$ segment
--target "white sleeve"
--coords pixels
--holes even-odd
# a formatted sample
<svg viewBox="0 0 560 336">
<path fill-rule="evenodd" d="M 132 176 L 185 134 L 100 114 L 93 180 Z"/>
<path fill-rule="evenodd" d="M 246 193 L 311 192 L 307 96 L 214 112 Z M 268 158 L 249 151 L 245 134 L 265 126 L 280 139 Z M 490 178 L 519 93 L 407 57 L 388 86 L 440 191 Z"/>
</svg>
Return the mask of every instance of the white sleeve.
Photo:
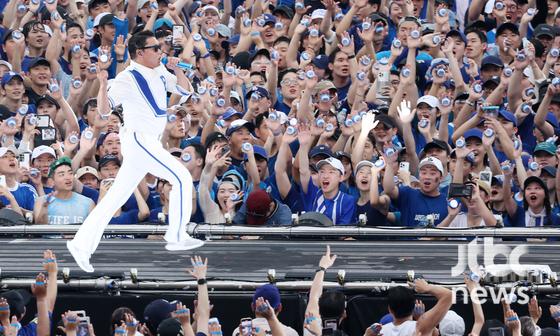
<svg viewBox="0 0 560 336">
<path fill-rule="evenodd" d="M 122 104 L 122 98 L 130 94 L 131 87 L 131 86 L 135 86 L 135 82 L 130 74 L 125 72 L 121 72 L 115 79 L 109 81 L 108 98 L 112 108 L 117 105 Z"/>
<path fill-rule="evenodd" d="M 167 92 L 169 92 L 175 94 L 180 94 L 177 89 L 177 80 L 176 76 L 168 71 L 166 67 L 162 64 L 158 67 L 158 69 L 159 73 L 164 76 L 165 80 L 166 88 Z"/>
</svg>

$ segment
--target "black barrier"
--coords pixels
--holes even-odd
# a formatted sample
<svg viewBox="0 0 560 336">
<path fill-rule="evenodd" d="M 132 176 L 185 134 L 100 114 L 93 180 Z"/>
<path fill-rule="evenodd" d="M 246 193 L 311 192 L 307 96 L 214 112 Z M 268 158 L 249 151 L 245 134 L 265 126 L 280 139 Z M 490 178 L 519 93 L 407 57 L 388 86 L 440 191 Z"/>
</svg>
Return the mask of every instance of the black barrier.
<svg viewBox="0 0 560 336">
<path fill-rule="evenodd" d="M 142 293 L 123 293 L 119 296 L 113 296 L 97 293 L 59 293 L 53 319 L 55 325 L 59 322 L 61 314 L 67 310 L 85 310 L 94 325 L 96 336 L 109 335 L 111 313 L 117 308 L 125 306 L 132 309 L 141 322 L 143 322 L 143 309 L 151 301 L 160 298 L 183 301 L 192 312 L 194 293 Z M 347 319 L 342 325 L 350 336 L 362 336 L 365 329 L 387 313 L 387 302 L 385 297 L 381 295 L 363 295 L 348 296 Z M 210 292 L 210 300 L 214 307 L 211 315 L 219 318 L 225 336 L 229 336 L 238 325 L 241 318 L 252 316 L 250 305 L 253 293 L 214 293 Z M 303 319 L 306 303 L 306 293 L 282 293 L 282 300 L 283 309 L 279 317 L 281 322 L 295 329 L 298 333 L 302 334 Z M 558 299 L 550 296 L 539 296 L 539 303 L 544 313 L 538 324 L 542 327 L 557 327 L 556 323 L 550 316 L 548 306 L 558 304 Z M 473 316 L 472 305 L 460 303 L 451 308 L 465 319 L 466 335 L 470 332 L 473 322 Z M 503 320 L 501 305 L 486 303 L 483 307 L 486 319 L 494 319 Z M 521 316 L 528 315 L 527 305 L 519 305 L 514 303 L 510 306 Z M 419 296 L 426 306 L 426 311 L 435 304 L 435 298 L 426 296 Z M 27 308 L 29 312 L 24 321 L 28 322 L 36 312 L 35 303 L 31 301 Z"/>
</svg>

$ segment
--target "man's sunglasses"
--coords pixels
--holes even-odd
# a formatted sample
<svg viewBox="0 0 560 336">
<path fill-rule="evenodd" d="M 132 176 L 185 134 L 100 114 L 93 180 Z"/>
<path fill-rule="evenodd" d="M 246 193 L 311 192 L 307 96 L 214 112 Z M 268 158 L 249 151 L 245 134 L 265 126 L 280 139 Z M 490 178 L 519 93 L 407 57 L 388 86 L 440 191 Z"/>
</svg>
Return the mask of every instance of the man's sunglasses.
<svg viewBox="0 0 560 336">
<path fill-rule="evenodd" d="M 154 49 L 152 50 L 156 52 L 160 50 L 161 50 L 161 48 L 159 44 L 158 45 L 146 46 L 138 49 L 144 50 L 149 49 Z"/>
</svg>

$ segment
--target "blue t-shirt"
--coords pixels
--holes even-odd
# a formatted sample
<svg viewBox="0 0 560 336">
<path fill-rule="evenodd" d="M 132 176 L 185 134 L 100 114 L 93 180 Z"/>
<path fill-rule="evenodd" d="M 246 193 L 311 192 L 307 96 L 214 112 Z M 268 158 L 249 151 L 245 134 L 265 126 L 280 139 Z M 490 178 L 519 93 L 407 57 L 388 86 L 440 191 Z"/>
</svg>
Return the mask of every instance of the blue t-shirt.
<svg viewBox="0 0 560 336">
<path fill-rule="evenodd" d="M 15 188 L 10 190 L 10 191 L 16 200 L 19 206 L 24 209 L 32 211 L 34 209 L 34 205 L 35 201 L 38 196 L 37 192 L 33 186 L 29 184 L 25 183 L 17 183 Z M 4 205 L 9 206 L 9 201 L 4 196 L 0 196 L 0 200 Z"/>
<path fill-rule="evenodd" d="M 305 208 L 306 211 L 312 211 L 322 213 L 331 219 L 335 225 L 350 225 L 356 223 L 355 214 L 356 216 L 356 204 L 357 200 L 353 197 L 339 190 L 339 191 L 333 199 L 328 199 L 323 195 L 322 190 L 315 186 L 310 178 L 308 182 L 308 193 L 303 193 Z"/>
<path fill-rule="evenodd" d="M 399 187 L 399 193 L 398 198 L 395 203 L 396 207 L 401 211 L 401 219 L 402 225 L 412 227 L 422 227 L 428 225 L 427 215 L 434 215 L 434 225 L 438 224 L 448 215 L 446 194 L 442 193 L 435 197 L 428 196 L 424 194 L 419 190 L 411 188 L 407 186 Z"/>
<path fill-rule="evenodd" d="M 54 197 L 54 200 L 48 206 L 48 224 L 54 225 L 83 223 L 93 205 L 93 201 L 90 199 L 77 193 L 73 192 L 71 197 L 68 199 L 61 199 Z"/>
<path fill-rule="evenodd" d="M 138 218 L 139 210 L 135 210 L 125 211 L 120 214 L 119 216 L 113 217 L 111 219 L 109 223 L 110 224 L 136 224 L 139 222 Z"/>
<path fill-rule="evenodd" d="M 513 217 L 507 216 L 508 220 L 507 222 L 510 226 L 515 227 L 531 227 L 554 226 L 558 226 L 560 223 L 560 217 L 555 215 L 551 213 L 551 216 L 546 216 L 542 218 L 540 217 L 534 218 L 534 223 L 526 223 L 525 215 L 526 211 L 522 206 L 518 205 L 515 213 Z M 505 219 L 503 223 L 506 223 Z"/>
</svg>

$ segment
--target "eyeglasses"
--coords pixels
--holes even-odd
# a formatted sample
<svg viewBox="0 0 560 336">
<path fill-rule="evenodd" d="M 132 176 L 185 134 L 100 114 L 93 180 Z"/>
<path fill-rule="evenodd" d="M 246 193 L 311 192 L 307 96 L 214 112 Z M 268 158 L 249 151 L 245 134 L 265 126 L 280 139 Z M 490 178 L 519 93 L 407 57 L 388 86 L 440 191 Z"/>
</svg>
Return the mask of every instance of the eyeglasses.
<svg viewBox="0 0 560 336">
<path fill-rule="evenodd" d="M 156 52 L 160 50 L 161 50 L 161 48 L 159 44 L 158 45 L 146 46 L 138 49 L 146 50 L 147 49 L 153 49 L 154 52 Z"/>
<path fill-rule="evenodd" d="M 292 85 L 296 85 L 298 84 L 298 80 L 296 79 L 285 79 L 280 82 L 281 85 L 288 85 L 288 86 Z"/>
</svg>

